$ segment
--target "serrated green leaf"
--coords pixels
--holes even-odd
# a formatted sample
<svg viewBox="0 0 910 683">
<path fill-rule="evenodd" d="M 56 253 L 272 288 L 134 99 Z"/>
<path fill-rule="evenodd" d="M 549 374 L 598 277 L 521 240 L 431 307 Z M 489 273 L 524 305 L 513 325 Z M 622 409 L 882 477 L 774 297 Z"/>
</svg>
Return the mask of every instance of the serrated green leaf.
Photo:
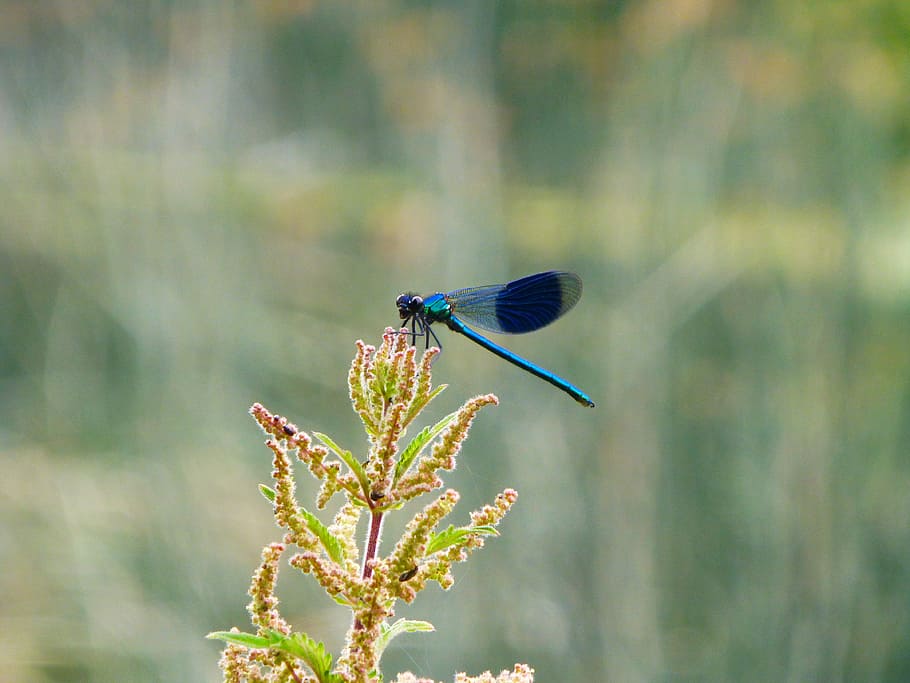
<svg viewBox="0 0 910 683">
<path fill-rule="evenodd" d="M 377 658 L 380 657 L 384 650 L 392 639 L 403 633 L 414 632 L 431 632 L 435 631 L 435 627 L 429 622 L 417 620 L 400 619 L 391 625 L 383 623 L 379 637 L 376 646 Z"/>
<path fill-rule="evenodd" d="M 275 630 L 267 629 L 264 636 L 235 632 L 214 632 L 207 635 L 208 639 L 220 639 L 230 643 L 240 645 L 254 649 L 274 648 L 304 662 L 313 672 L 320 683 L 341 683 L 341 678 L 331 673 L 332 663 L 332 657 L 322 642 L 314 640 L 304 633 L 294 633 L 287 635 Z"/>
<path fill-rule="evenodd" d="M 259 484 L 259 490 L 262 495 L 270 502 L 274 503 L 276 498 L 276 492 L 265 484 Z"/>
<path fill-rule="evenodd" d="M 267 630 L 267 634 L 272 641 L 271 647 L 286 653 L 304 662 L 313 672 L 320 683 L 340 683 L 341 678 L 331 673 L 332 663 L 332 656 L 326 649 L 324 643 L 315 640 L 304 633 L 298 632 L 286 635 L 274 630 Z"/>
<path fill-rule="evenodd" d="M 310 531 L 317 536 L 331 559 L 340 565 L 343 561 L 344 549 L 342 542 L 330 532 L 328 528 L 315 515 L 304 508 L 299 508 L 301 514 L 304 518 Z"/>
<path fill-rule="evenodd" d="M 448 528 L 440 532 L 433 533 L 428 541 L 426 553 L 427 556 L 440 551 L 448 547 L 461 543 L 466 537 L 474 534 L 489 535 L 499 535 L 499 532 L 492 525 L 484 525 L 473 527 L 455 527 L 451 524 Z"/>
<path fill-rule="evenodd" d="M 369 483 L 363 465 L 355 458 L 351 452 L 340 448 L 331 438 L 324 434 L 317 432 L 313 432 L 315 436 L 344 462 L 355 476 L 365 492 L 369 490 Z"/>
<path fill-rule="evenodd" d="M 262 649 L 270 647 L 273 641 L 269 638 L 242 632 L 222 631 L 208 633 L 206 638 L 211 639 L 219 639 L 232 644 L 239 645 L 254 649 Z"/>
<path fill-rule="evenodd" d="M 412 439 L 400 456 L 396 465 L 395 475 L 393 481 L 396 482 L 404 475 L 427 444 L 439 434 L 454 420 L 458 413 L 457 411 L 448 415 L 431 427 L 426 427 Z"/>
<path fill-rule="evenodd" d="M 320 680 L 330 672 L 332 659 L 331 655 L 327 652 L 322 642 L 318 642 L 303 633 L 298 632 L 282 639 L 275 647 L 305 662 L 313 671 Z"/>
</svg>

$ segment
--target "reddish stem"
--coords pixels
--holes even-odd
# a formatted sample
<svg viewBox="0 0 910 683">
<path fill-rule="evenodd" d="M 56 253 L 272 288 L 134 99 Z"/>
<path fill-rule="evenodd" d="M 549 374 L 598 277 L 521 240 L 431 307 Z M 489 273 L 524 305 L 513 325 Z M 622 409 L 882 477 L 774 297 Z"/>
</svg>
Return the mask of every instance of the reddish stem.
<svg viewBox="0 0 910 683">
<path fill-rule="evenodd" d="M 373 568 L 371 561 L 377 556 L 384 513 L 381 511 L 374 510 L 371 514 L 366 550 L 364 557 L 362 572 L 362 579 L 367 580 L 372 576 Z M 357 630 L 363 629 L 363 625 L 359 619 L 355 619 L 354 628 Z"/>
<path fill-rule="evenodd" d="M 285 664 L 290 674 L 297 683 L 302 683 L 300 678 L 295 671 L 293 666 L 285 659 Z"/>
<path fill-rule="evenodd" d="M 369 579 L 372 574 L 373 568 L 370 560 L 374 559 L 377 555 L 384 513 L 381 511 L 374 511 L 371 513 L 370 526 L 367 541 L 367 546 L 362 569 L 362 577 L 364 580 Z"/>
</svg>

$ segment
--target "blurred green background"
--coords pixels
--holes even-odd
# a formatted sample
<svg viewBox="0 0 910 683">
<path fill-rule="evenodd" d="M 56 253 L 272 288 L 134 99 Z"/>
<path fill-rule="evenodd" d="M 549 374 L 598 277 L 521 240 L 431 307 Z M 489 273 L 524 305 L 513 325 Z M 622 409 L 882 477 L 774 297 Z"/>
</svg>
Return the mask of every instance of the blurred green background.
<svg viewBox="0 0 910 683">
<path fill-rule="evenodd" d="M 445 330 L 435 380 L 451 384 L 427 418 L 438 418 L 475 393 L 493 391 L 503 403 L 482 413 L 448 483 L 464 493 L 455 522 L 509 485 L 522 496 L 496 539 L 457 572 L 450 594 L 432 587 L 398 615 L 434 621 L 438 633 L 397 639 L 383 661 L 387 679 L 406 669 L 438 679 L 528 662 L 540 681 L 908 681 L 910 672 L 910 6 L 902 0 L 783 2 L 652 0 L 645 2 L 422 2 L 5 0 L 0 12 L 0 681 L 217 681 L 220 644 L 202 639 L 208 631 L 248 625 L 245 591 L 263 545 L 280 537 L 256 485 L 269 479 L 270 455 L 246 409 L 255 401 L 360 453 L 364 436 L 346 398 L 346 374 L 357 338 L 376 344 L 401 290 L 428 292 L 503 281 L 548 268 L 576 270 L 587 284 L 580 306 L 553 327 L 504 344 L 575 382 L 599 403 L 594 411 Z M 285 567 L 278 585 L 284 613 L 299 628 L 339 649 L 348 617 L 308 579 Z M 301 472 L 300 499 L 316 491 Z M 404 520 L 387 526 L 386 549 Z"/>
</svg>

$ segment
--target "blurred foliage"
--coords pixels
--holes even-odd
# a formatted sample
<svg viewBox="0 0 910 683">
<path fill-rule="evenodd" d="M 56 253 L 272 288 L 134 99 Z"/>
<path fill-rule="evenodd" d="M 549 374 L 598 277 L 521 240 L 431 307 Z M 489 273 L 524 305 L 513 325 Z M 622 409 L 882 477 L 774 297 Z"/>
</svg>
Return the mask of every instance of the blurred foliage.
<svg viewBox="0 0 910 683">
<path fill-rule="evenodd" d="M 449 334 L 435 377 L 450 384 L 440 416 L 474 393 L 494 391 L 503 404 L 478 424 L 459 473 L 468 508 L 508 484 L 522 493 L 509 524 L 522 526 L 456 578 L 457 601 L 430 594 L 402 616 L 433 620 L 438 633 L 387 653 L 384 665 L 436 677 L 530 662 L 541 681 L 904 681 L 910 679 L 910 186 L 910 5 L 899 0 L 559 2 L 416 2 L 4 0 L 0 3 L 0 576 L 0 679 L 7 681 L 217 680 L 218 647 L 202 637 L 225 624 L 244 622 L 246 580 L 275 529 L 255 486 L 270 470 L 246 408 L 261 400 L 308 429 L 361 438 L 346 405 L 345 378 L 355 339 L 376 343 L 402 289 L 426 292 L 501 281 L 546 268 L 575 269 L 587 283 L 580 306 L 557 326 L 505 344 L 582 386 L 599 404 L 594 412 Z M 287 581 L 282 612 L 335 650 L 347 625 L 338 606 Z"/>
</svg>

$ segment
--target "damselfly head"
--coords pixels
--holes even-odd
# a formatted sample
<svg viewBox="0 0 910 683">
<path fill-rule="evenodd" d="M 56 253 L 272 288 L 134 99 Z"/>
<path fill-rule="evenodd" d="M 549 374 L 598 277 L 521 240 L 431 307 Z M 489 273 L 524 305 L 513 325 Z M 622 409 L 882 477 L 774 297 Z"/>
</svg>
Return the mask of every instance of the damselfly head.
<svg viewBox="0 0 910 683">
<path fill-rule="evenodd" d="M 406 320 L 418 314 L 423 310 L 424 302 L 421 296 L 414 294 L 406 293 L 398 296 L 396 303 L 399 313 L 401 319 Z"/>
</svg>

